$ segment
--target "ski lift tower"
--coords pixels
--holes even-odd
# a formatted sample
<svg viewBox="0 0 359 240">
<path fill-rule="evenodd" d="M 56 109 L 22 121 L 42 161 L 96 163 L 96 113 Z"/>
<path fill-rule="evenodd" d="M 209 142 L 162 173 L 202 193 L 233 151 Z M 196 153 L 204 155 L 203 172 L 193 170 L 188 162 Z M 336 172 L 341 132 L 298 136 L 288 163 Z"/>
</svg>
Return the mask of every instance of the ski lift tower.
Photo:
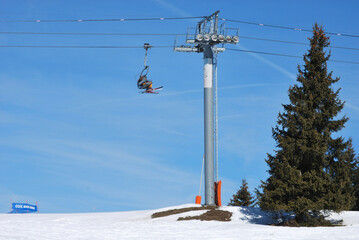
<svg viewBox="0 0 359 240">
<path fill-rule="evenodd" d="M 228 35 L 223 23 L 219 30 L 218 23 L 218 15 L 219 11 L 216 12 L 200 21 L 195 29 L 195 34 L 188 33 L 186 37 L 186 44 L 193 44 L 191 45 L 186 45 L 176 46 L 176 43 L 173 51 L 184 52 L 192 52 L 203 53 L 204 65 L 204 139 L 205 173 L 205 205 L 215 205 L 214 174 L 214 105 L 213 76 L 214 55 L 225 50 L 224 45 L 226 43 L 235 44 L 239 42 L 238 29 L 235 35 Z M 221 48 L 217 48 L 217 44 L 222 44 Z"/>
</svg>

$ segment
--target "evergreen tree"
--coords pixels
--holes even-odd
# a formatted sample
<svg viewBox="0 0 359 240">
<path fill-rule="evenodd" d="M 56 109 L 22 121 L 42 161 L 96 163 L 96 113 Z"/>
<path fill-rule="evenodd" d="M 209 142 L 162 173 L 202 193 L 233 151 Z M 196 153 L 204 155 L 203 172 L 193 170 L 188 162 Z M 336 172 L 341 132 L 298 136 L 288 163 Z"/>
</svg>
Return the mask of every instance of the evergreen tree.
<svg viewBox="0 0 359 240">
<path fill-rule="evenodd" d="M 340 161 L 333 161 L 332 166 L 330 169 L 331 178 L 333 179 L 333 186 L 332 186 L 337 193 L 336 196 L 334 196 L 332 204 L 337 205 L 341 205 L 341 210 L 348 210 L 355 206 L 355 199 L 356 201 L 354 189 L 355 177 L 355 169 L 357 166 L 357 162 L 352 144 L 352 139 L 350 138 L 347 143 L 347 147 L 344 150 L 339 152 L 337 157 Z"/>
<path fill-rule="evenodd" d="M 250 192 L 248 190 L 248 184 L 246 180 L 244 178 L 242 181 L 242 184 L 240 188 L 230 201 L 229 206 L 243 206 L 247 207 L 252 206 L 253 202 L 254 204 L 254 199 Z"/>
<path fill-rule="evenodd" d="M 359 211 L 359 157 L 357 157 L 353 165 L 353 182 L 354 192 L 356 200 L 355 202 L 352 210 L 354 210 Z"/>
<path fill-rule="evenodd" d="M 353 197 L 348 186 L 347 168 L 351 165 L 347 163 L 349 141 L 345 141 L 342 137 L 333 138 L 332 134 L 341 130 L 349 119 L 345 116 L 335 120 L 335 118 L 345 105 L 338 97 L 340 89 L 334 91 L 332 84 L 338 82 L 340 78 L 332 78 L 332 72 L 327 71 L 327 62 L 331 55 L 325 53 L 324 48 L 329 46 L 329 38 L 325 36 L 323 29 L 316 24 L 313 28 L 313 35 L 310 39 L 310 49 L 304 56 L 304 68 L 298 67 L 297 83 L 289 89 L 290 104 L 283 104 L 284 112 L 279 114 L 276 127 L 272 130 L 277 148 L 274 155 L 268 154 L 267 162 L 270 176 L 261 186 L 263 191 L 260 195 L 259 205 L 263 209 L 273 211 L 281 210 L 295 212 L 297 223 L 303 223 L 324 218 L 320 210 L 330 210 L 339 211 L 350 208 L 353 201 Z"/>
</svg>

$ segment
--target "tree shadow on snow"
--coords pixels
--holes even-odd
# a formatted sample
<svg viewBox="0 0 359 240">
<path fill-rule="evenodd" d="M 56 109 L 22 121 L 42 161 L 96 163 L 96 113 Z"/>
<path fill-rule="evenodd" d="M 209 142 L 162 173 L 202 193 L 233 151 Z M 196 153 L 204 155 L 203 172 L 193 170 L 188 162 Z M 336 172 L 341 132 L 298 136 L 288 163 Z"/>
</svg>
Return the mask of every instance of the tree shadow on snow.
<svg viewBox="0 0 359 240">
<path fill-rule="evenodd" d="M 238 211 L 242 214 L 241 215 L 240 220 L 250 223 L 255 224 L 266 225 L 273 224 L 274 222 L 273 217 L 270 213 L 262 211 L 261 209 L 252 207 L 239 207 Z"/>
</svg>

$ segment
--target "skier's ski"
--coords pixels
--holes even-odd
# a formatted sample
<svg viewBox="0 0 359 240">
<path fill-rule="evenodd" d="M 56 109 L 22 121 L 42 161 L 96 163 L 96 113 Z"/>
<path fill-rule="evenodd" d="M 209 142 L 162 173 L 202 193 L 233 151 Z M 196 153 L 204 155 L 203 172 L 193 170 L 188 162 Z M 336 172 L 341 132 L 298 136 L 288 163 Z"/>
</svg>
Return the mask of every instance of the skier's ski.
<svg viewBox="0 0 359 240">
<path fill-rule="evenodd" d="M 163 88 L 163 86 L 159 86 L 161 87 L 154 88 L 151 90 L 162 90 Z"/>
<path fill-rule="evenodd" d="M 149 89 L 145 91 L 139 92 L 141 93 L 145 93 L 158 94 L 158 92 L 155 92 L 163 89 L 163 86 L 160 87 L 154 88 L 153 89 Z"/>
</svg>

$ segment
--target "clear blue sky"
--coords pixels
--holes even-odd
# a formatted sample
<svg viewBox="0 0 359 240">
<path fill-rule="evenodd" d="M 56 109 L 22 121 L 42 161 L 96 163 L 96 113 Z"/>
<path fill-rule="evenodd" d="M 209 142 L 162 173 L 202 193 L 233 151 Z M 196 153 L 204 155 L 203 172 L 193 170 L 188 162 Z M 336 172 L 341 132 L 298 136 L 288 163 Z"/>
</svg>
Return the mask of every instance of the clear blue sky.
<svg viewBox="0 0 359 240">
<path fill-rule="evenodd" d="M 9 211 L 11 201 L 38 203 L 41 212 L 71 212 L 116 211 L 147 209 L 192 202 L 198 191 L 203 151 L 203 63 L 201 54 L 173 52 L 171 48 L 151 49 L 148 56 L 149 76 L 156 86 L 165 86 L 160 95 L 138 94 L 135 77 L 143 68 L 144 49 L 76 49 L 0 48 L 0 213 Z M 226 51 L 218 56 L 219 114 L 219 174 L 223 184 L 223 203 L 227 204 L 232 194 L 239 188 L 242 178 L 247 178 L 251 191 L 267 178 L 266 154 L 274 151 L 275 143 L 271 136 L 271 128 L 275 126 L 278 112 L 282 110 L 281 103 L 288 103 L 287 89 L 296 82 L 297 66 L 303 64 L 302 59 Z M 223 18 L 310 29 L 315 22 L 324 24 L 326 31 L 359 34 L 358 1 L 287 1 L 172 1 L 168 0 L 126 1 L 0 0 L 0 20 L 37 19 L 89 19 L 204 16 L 218 10 Z M 186 33 L 188 27 L 194 27 L 197 20 L 166 21 L 37 23 L 0 23 L 0 31 L 147 33 Z M 156 45 L 173 45 L 174 36 L 76 36 L 50 35 L 18 35 L 0 34 L 0 45 L 142 45 L 146 42 Z M 343 111 L 350 119 L 344 130 L 338 133 L 346 138 L 352 137 L 355 149 L 359 151 L 359 124 L 358 65 L 330 62 L 327 67 L 342 79 L 335 85 L 342 88 L 340 98 L 347 102 Z M 226 27 L 239 27 L 241 36 L 277 39 L 289 41 L 308 42 L 309 33 L 234 23 L 227 23 Z M 301 56 L 307 51 L 307 46 L 243 39 L 236 48 Z M 332 48 L 332 59 L 359 62 L 359 51 Z M 331 36 L 332 45 L 359 48 L 358 38 Z"/>
</svg>

